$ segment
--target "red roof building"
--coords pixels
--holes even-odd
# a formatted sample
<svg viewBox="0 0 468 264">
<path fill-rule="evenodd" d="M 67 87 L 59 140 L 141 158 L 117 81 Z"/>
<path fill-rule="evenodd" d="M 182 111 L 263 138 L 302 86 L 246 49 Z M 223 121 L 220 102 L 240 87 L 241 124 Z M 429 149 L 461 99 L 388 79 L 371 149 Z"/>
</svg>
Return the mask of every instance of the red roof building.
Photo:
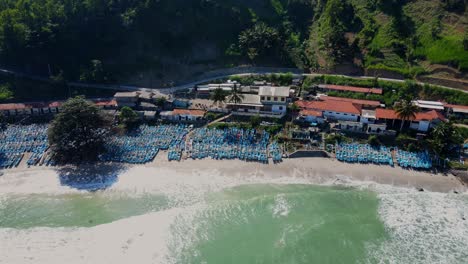
<svg viewBox="0 0 468 264">
<path fill-rule="evenodd" d="M 94 101 L 94 104 L 99 107 L 105 107 L 103 108 L 110 107 L 117 107 L 117 101 L 115 100 L 96 100 L 98 101 Z"/>
<path fill-rule="evenodd" d="M 429 121 L 438 120 L 445 121 L 446 119 L 442 114 L 434 110 L 427 112 L 422 112 L 416 113 L 416 114 L 415 118 L 411 118 L 408 120 L 420 122 L 421 121 Z M 402 120 L 400 119 L 395 111 L 390 109 L 376 109 L 376 119 L 380 119 Z"/>
<path fill-rule="evenodd" d="M 336 85 L 322 84 L 324 85 L 319 85 L 318 87 L 323 90 L 345 91 L 361 93 L 380 94 L 379 95 L 383 94 L 383 90 L 379 88 L 368 88 L 362 87 L 346 86 Z"/>
<path fill-rule="evenodd" d="M 188 109 L 175 109 L 172 111 L 173 115 L 193 116 L 204 116 L 206 112 L 202 110 Z"/>
<path fill-rule="evenodd" d="M 337 97 L 329 96 L 320 96 L 319 99 L 323 101 L 331 101 L 329 100 L 337 101 L 348 102 L 359 105 L 363 106 L 378 107 L 379 107 L 381 103 L 379 101 L 367 100 L 356 99 L 348 98 Z"/>
<path fill-rule="evenodd" d="M 299 107 L 303 109 L 316 110 L 334 112 L 343 113 L 347 113 L 351 114 L 360 115 L 361 111 L 361 106 L 359 105 L 354 104 L 350 102 L 330 100 L 326 101 L 297 101 L 296 103 Z"/>
<path fill-rule="evenodd" d="M 310 110 L 305 109 L 303 110 L 302 110 L 298 113 L 302 116 L 307 116 L 322 117 L 323 115 L 324 114 L 320 111 Z"/>
<path fill-rule="evenodd" d="M 0 104 L 0 111 L 20 110 L 31 108 L 21 103 L 9 103 L 7 104 Z"/>
</svg>

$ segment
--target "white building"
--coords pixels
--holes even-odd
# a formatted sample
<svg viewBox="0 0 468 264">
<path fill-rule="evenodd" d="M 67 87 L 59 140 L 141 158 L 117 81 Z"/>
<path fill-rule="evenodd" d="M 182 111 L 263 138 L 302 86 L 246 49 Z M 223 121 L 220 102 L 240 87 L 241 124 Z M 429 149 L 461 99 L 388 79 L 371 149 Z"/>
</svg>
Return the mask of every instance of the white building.
<svg viewBox="0 0 468 264">
<path fill-rule="evenodd" d="M 440 112 L 434 110 L 427 112 L 422 112 L 416 113 L 415 118 L 411 118 L 409 121 L 405 121 L 406 123 L 410 122 L 409 128 L 415 130 L 422 132 L 427 132 L 431 128 L 441 122 L 445 121 L 446 119 Z M 376 116 L 377 120 L 382 121 L 390 121 L 394 124 L 397 119 L 399 124 L 404 121 L 398 117 L 397 113 L 393 110 L 389 109 L 376 109 Z"/>
<path fill-rule="evenodd" d="M 413 104 L 417 106 L 423 110 L 430 110 L 443 111 L 444 109 L 444 105 L 442 102 L 434 101 L 416 100 L 412 102 L 414 103 Z"/>
<path fill-rule="evenodd" d="M 171 121 L 182 121 L 193 122 L 202 121 L 206 111 L 201 110 L 187 109 L 175 109 L 172 111 L 165 111 L 160 113 L 161 118 L 162 120 Z"/>
<path fill-rule="evenodd" d="M 126 106 L 131 107 L 136 107 L 136 106 L 138 102 L 140 93 L 138 92 L 119 92 L 114 95 L 114 99 L 116 100 L 117 104 L 118 107 L 122 107 Z"/>
<path fill-rule="evenodd" d="M 242 94 L 243 98 L 242 101 L 237 104 L 230 102 L 228 97 L 228 102 L 227 104 L 228 108 L 234 110 L 231 112 L 235 115 L 253 116 L 258 115 L 264 117 L 271 117 L 282 118 L 286 114 L 287 110 L 287 105 L 289 101 L 290 95 L 290 87 L 281 87 L 263 86 L 260 87 L 257 95 L 253 94 Z"/>
</svg>

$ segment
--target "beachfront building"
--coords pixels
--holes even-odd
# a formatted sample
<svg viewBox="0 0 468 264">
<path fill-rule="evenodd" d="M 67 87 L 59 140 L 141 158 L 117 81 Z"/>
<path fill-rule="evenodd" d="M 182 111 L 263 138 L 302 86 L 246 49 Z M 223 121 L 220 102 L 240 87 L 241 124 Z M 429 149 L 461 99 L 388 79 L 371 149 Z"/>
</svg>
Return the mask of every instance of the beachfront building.
<svg viewBox="0 0 468 264">
<path fill-rule="evenodd" d="M 375 109 L 381 107 L 385 107 L 385 105 L 381 104 L 379 101 L 371 100 L 353 99 L 351 98 L 335 97 L 322 94 L 318 94 L 320 95 L 317 95 L 317 99 L 321 101 L 334 101 L 349 102 L 354 104 L 359 105 L 363 108 L 368 109 Z"/>
<path fill-rule="evenodd" d="M 0 112 L 5 116 L 13 116 L 29 114 L 30 116 L 31 112 L 31 108 L 28 106 L 22 103 L 10 103 L 8 104 L 0 104 Z"/>
<path fill-rule="evenodd" d="M 303 122 L 313 124 L 311 125 L 321 124 L 325 122 L 322 111 L 319 111 L 313 110 L 304 109 L 300 111 L 298 116 L 297 119 L 299 122 Z"/>
<path fill-rule="evenodd" d="M 119 108 L 126 106 L 131 107 L 133 108 L 137 106 L 139 100 L 140 92 L 119 92 L 114 95 L 114 99 L 115 99 Z"/>
<path fill-rule="evenodd" d="M 203 121 L 204 116 L 207 112 L 202 110 L 188 109 L 175 109 L 172 111 L 164 111 L 160 113 L 160 116 L 162 120 L 167 121 L 171 121 L 176 122 L 180 121 L 185 122 L 199 122 Z"/>
<path fill-rule="evenodd" d="M 233 115 L 248 116 L 253 116 L 258 115 L 262 117 L 271 117 L 280 118 L 284 117 L 287 111 L 287 105 L 290 100 L 290 93 L 291 91 L 289 87 L 261 86 L 258 91 L 258 94 L 243 94 L 243 98 L 241 102 L 236 104 L 232 102 L 230 102 L 228 97 L 226 105 L 231 110 Z"/>
<path fill-rule="evenodd" d="M 459 118 L 468 118 L 468 106 L 462 105 L 447 104 L 444 106 L 447 114 L 451 114 L 454 115 Z"/>
<path fill-rule="evenodd" d="M 381 95 L 383 94 L 383 90 L 379 88 L 367 88 L 361 87 L 347 86 L 337 85 L 325 84 L 322 84 L 318 85 L 318 90 L 325 92 L 335 91 L 342 92 L 351 92 L 369 94 L 374 94 Z"/>
<path fill-rule="evenodd" d="M 415 100 L 414 100 L 413 103 L 414 105 L 418 106 L 421 110 L 426 111 L 431 111 L 433 110 L 442 112 L 443 110 L 444 112 L 444 103 L 436 101 Z"/>
<path fill-rule="evenodd" d="M 231 81 L 229 80 L 228 82 L 224 83 L 197 85 L 196 88 L 197 95 L 198 97 L 207 98 L 217 89 L 221 89 L 227 93 L 231 92 L 234 87 L 240 87 L 240 83 L 239 85 L 236 81 Z"/>
<path fill-rule="evenodd" d="M 446 118 L 439 112 L 435 110 L 433 110 L 426 112 L 422 112 L 416 113 L 416 117 L 405 122 L 410 124 L 408 128 L 422 132 L 427 132 L 431 128 L 435 126 L 441 122 L 446 121 Z M 385 123 L 389 126 L 394 127 L 400 125 L 403 121 L 394 110 L 388 109 L 376 109 L 376 117 L 379 123 Z"/>
<path fill-rule="evenodd" d="M 109 110 L 112 109 L 116 109 L 117 107 L 117 101 L 114 99 L 108 100 L 110 99 L 96 99 L 92 101 L 98 108 L 103 109 Z"/>
<path fill-rule="evenodd" d="M 311 110 L 318 111 L 322 113 L 323 117 L 329 121 L 351 121 L 358 122 L 360 121 L 361 109 L 362 109 L 360 105 L 357 105 L 350 102 L 329 100 L 330 101 L 304 101 L 300 100 L 295 103 L 303 110 Z"/>
</svg>

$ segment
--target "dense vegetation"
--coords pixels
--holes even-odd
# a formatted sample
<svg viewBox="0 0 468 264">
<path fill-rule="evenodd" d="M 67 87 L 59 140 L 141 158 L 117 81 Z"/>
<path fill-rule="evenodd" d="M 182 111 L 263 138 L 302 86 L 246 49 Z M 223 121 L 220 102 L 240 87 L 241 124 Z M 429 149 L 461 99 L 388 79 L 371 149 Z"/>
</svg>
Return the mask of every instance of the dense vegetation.
<svg viewBox="0 0 468 264">
<path fill-rule="evenodd" d="M 318 76 L 316 77 L 309 77 L 304 80 L 303 86 L 303 90 L 311 92 L 317 84 L 329 84 L 346 85 L 364 87 L 377 87 L 382 88 L 384 92 L 383 95 L 355 93 L 351 92 L 328 92 L 328 95 L 333 96 L 360 99 L 375 100 L 380 101 L 390 106 L 401 99 L 441 100 L 454 104 L 468 105 L 468 93 L 461 91 L 443 88 L 427 84 L 423 85 L 418 84 L 412 81 L 400 82 L 396 82 L 381 80 L 377 78 L 367 79 L 361 79 L 331 76 Z"/>
<path fill-rule="evenodd" d="M 165 68 L 183 64 L 188 65 L 212 64 L 222 66 L 244 63 L 295 66 L 308 69 L 332 69 L 339 64 L 352 64 L 360 68 L 393 70 L 409 76 L 426 71 L 424 61 L 447 64 L 464 71 L 468 70 L 468 45 L 466 4 L 463 0 L 251 0 L 68 0 L 0 0 L 0 56 L 2 66 L 42 75 L 61 76 L 68 80 L 80 80 L 104 83 L 132 77 L 151 68 L 161 78 Z M 5 97 L 6 88 L 0 85 L 0 94 Z"/>
<path fill-rule="evenodd" d="M 109 122 L 95 105 L 87 101 L 82 97 L 74 97 L 65 102 L 60 113 L 56 115 L 48 131 L 48 137 L 52 152 L 53 157 L 56 161 L 63 162 L 70 162 L 93 161 L 97 160 L 99 154 L 105 150 L 103 146 L 109 127 Z"/>
</svg>

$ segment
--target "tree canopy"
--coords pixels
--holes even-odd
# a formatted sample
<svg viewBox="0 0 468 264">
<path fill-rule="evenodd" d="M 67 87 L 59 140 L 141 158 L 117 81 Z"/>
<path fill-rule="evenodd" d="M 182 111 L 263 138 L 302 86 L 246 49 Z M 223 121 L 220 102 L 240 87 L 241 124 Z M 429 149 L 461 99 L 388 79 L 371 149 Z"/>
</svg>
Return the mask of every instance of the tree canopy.
<svg viewBox="0 0 468 264">
<path fill-rule="evenodd" d="M 138 114 L 131 108 L 127 106 L 125 106 L 120 110 L 119 117 L 119 122 L 124 125 L 126 129 L 132 128 L 137 122 L 139 118 L 138 119 Z"/>
<path fill-rule="evenodd" d="M 430 140 L 430 146 L 435 154 L 441 158 L 446 158 L 450 156 L 452 148 L 456 145 L 462 144 L 464 139 L 454 125 L 450 122 L 442 122 L 435 127 L 431 132 L 429 142 Z"/>
<path fill-rule="evenodd" d="M 115 82 L 120 79 L 130 79 L 150 68 L 160 72 L 172 65 L 216 64 L 220 66 L 250 63 L 311 68 L 328 68 L 341 63 L 350 63 L 362 68 L 391 70 L 408 75 L 424 72 L 423 63 L 446 64 L 464 71 L 468 70 L 468 55 L 466 36 L 466 1 L 460 0 L 428 1 L 423 0 L 407 1 L 319 0 L 259 0 L 249 1 L 227 0 L 98 0 L 75 1 L 71 0 L 0 0 L 0 55 L 2 66 L 42 75 L 57 75 L 62 71 L 66 80 L 97 82 Z"/>
<path fill-rule="evenodd" d="M 416 117 L 416 113 L 419 111 L 419 107 L 414 104 L 413 104 L 412 100 L 407 99 L 396 103 L 395 108 L 395 112 L 397 113 L 398 117 L 402 119 L 402 123 L 400 129 L 401 130 L 402 130 L 405 122 Z"/>
<path fill-rule="evenodd" d="M 99 154 L 104 151 L 103 144 L 108 133 L 109 123 L 98 108 L 94 105 L 86 100 L 82 97 L 76 97 L 70 99 L 63 104 L 61 111 L 57 114 L 52 122 L 48 132 L 48 136 L 51 147 L 53 158 L 60 162 L 71 162 L 92 161 L 97 160 Z"/>
</svg>

